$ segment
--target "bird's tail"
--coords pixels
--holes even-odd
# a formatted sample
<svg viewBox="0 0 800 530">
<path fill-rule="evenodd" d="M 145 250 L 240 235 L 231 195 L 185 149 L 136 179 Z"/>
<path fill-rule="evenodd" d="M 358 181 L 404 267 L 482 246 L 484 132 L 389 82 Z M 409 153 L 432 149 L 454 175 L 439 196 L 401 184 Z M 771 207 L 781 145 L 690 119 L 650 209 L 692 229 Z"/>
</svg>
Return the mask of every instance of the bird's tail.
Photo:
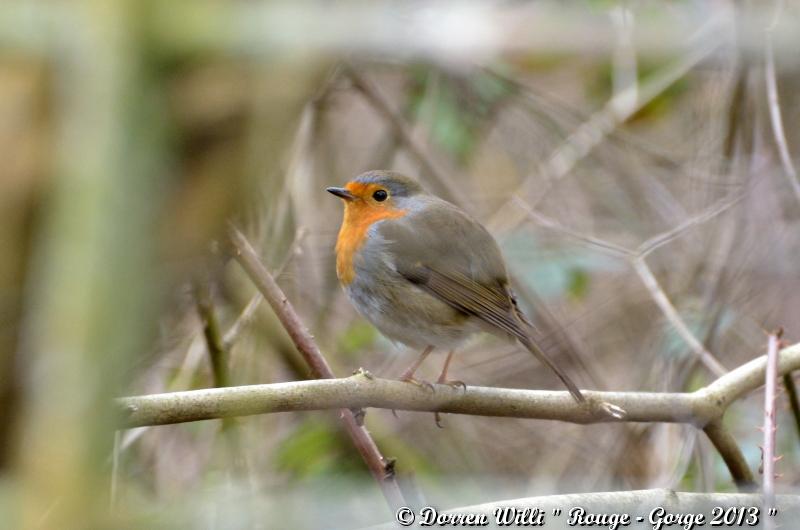
<svg viewBox="0 0 800 530">
<path fill-rule="evenodd" d="M 556 365 L 554 361 L 547 356 L 542 349 L 538 347 L 530 336 L 522 330 L 515 330 L 514 334 L 523 346 L 527 349 L 544 364 L 548 366 L 562 381 L 576 401 L 580 403 L 585 402 L 585 398 L 574 382 Z"/>
</svg>

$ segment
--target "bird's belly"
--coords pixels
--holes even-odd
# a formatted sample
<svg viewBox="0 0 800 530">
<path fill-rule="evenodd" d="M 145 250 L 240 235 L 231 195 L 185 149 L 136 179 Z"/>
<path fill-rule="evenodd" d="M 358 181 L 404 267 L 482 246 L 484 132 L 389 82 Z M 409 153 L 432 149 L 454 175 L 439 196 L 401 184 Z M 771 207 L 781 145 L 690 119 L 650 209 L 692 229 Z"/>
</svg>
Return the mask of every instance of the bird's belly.
<svg viewBox="0 0 800 530">
<path fill-rule="evenodd" d="M 377 273 L 373 271 L 369 274 L 356 274 L 357 279 L 347 286 L 346 290 L 352 302 L 360 314 L 368 320 L 384 335 L 391 340 L 419 349 L 429 346 L 445 349 L 453 349 L 480 328 L 468 315 L 454 309 L 437 298 L 409 282 L 394 271 L 385 270 Z"/>
</svg>

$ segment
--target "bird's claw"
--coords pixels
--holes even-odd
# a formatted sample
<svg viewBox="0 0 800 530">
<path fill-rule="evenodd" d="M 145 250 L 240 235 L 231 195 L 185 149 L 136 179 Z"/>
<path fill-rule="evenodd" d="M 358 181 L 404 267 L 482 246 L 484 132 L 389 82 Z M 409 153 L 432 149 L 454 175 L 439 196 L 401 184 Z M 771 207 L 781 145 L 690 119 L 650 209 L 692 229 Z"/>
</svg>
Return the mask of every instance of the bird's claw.
<svg viewBox="0 0 800 530">
<path fill-rule="evenodd" d="M 463 381 L 457 380 L 441 380 L 441 379 L 437 381 L 437 384 L 440 384 L 449 386 L 453 388 L 461 387 L 465 392 L 467 388 L 467 386 Z"/>
<path fill-rule="evenodd" d="M 441 416 L 439 412 L 437 411 L 438 412 L 434 412 L 434 418 L 436 426 L 441 429 L 444 429 L 444 425 L 442 423 Z"/>
<path fill-rule="evenodd" d="M 435 388 L 430 382 L 419 380 L 409 377 L 407 378 L 402 378 L 401 381 L 414 384 L 415 385 L 422 388 L 428 388 L 431 392 L 435 392 Z"/>
</svg>

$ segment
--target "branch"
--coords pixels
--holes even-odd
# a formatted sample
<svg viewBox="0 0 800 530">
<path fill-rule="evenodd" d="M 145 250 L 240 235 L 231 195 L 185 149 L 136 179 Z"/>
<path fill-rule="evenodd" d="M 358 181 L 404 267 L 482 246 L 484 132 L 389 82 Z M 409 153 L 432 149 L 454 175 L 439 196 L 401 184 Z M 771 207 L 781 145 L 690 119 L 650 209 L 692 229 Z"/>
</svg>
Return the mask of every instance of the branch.
<svg viewBox="0 0 800 530">
<path fill-rule="evenodd" d="M 195 294 L 197 311 L 201 321 L 208 354 L 211 364 L 213 379 L 215 387 L 225 387 L 230 386 L 229 363 L 229 355 L 221 336 L 219 323 L 216 317 L 211 299 L 210 288 L 206 282 L 195 284 Z"/>
<path fill-rule="evenodd" d="M 470 386 L 465 390 L 444 385 L 434 385 L 434 391 L 400 381 L 377 378 L 363 371 L 347 378 L 315 380 L 187 391 L 120 398 L 117 403 L 126 411 L 125 428 L 149 425 L 159 425 L 267 413 L 365 407 L 417 411 L 435 411 L 460 414 L 552 420 L 583 424 L 609 422 L 653 422 L 686 423 L 703 426 L 720 417 L 732 402 L 762 385 L 765 376 L 766 356 L 761 356 L 733 370 L 702 389 L 689 393 L 612 392 L 586 391 L 587 404 L 582 405 L 571 399 L 568 392 Z M 778 374 L 800 369 L 800 343 L 781 350 Z M 623 418 L 614 417 L 607 412 L 603 402 L 614 404 L 626 411 Z"/>
<path fill-rule="evenodd" d="M 611 242 L 570 229 L 557 221 L 538 212 L 527 203 L 518 197 L 513 197 L 512 201 L 522 209 L 528 218 L 540 225 L 569 236 L 588 246 L 596 248 L 614 256 L 627 260 L 635 270 L 656 304 L 684 341 L 703 364 L 716 376 L 724 374 L 727 370 L 703 345 L 693 334 L 658 282 L 645 260 L 646 256 L 661 246 L 673 240 L 690 228 L 708 221 L 724 212 L 744 198 L 745 193 L 736 193 L 729 197 L 724 198 L 699 214 L 690 218 L 671 229 L 656 235 L 644 241 L 634 251 Z"/>
<path fill-rule="evenodd" d="M 378 113 L 382 115 L 392 128 L 397 136 L 405 146 L 407 151 L 417 162 L 431 179 L 437 190 L 444 198 L 462 206 L 468 204 L 468 199 L 461 189 L 451 184 L 451 182 L 428 154 L 423 146 L 414 138 L 411 128 L 406 122 L 403 116 L 394 110 L 389 101 L 369 80 L 350 65 L 345 65 L 346 73 L 355 87 L 359 90 Z"/>
<path fill-rule="evenodd" d="M 730 472 L 736 484 L 741 488 L 751 490 L 756 482 L 744 456 L 734 438 L 724 426 L 721 419 L 716 419 L 707 424 L 704 428 L 704 432 L 722 457 Z"/>
<path fill-rule="evenodd" d="M 583 424 L 609 422 L 659 422 L 691 424 L 703 428 L 723 457 L 738 484 L 751 484 L 752 477 L 734 440 L 721 426 L 720 419 L 731 403 L 763 384 L 766 368 L 766 356 L 761 356 L 724 375 L 706 387 L 692 393 L 656 393 L 583 391 L 588 401 L 584 404 L 576 403 L 566 391 L 547 391 L 478 387 L 470 386 L 465 390 L 444 385 L 434 385 L 433 391 L 403 382 L 375 378 L 365 371 L 346 378 L 210 389 L 122 398 L 117 401 L 126 415 L 124 427 L 168 424 L 228 417 L 280 412 L 339 409 L 370 407 L 397 410 L 428 411 L 476 415 L 554 420 Z M 784 374 L 800 368 L 800 343 L 780 351 L 778 373 Z M 623 409 L 624 415 L 614 414 L 616 409 Z"/>
<path fill-rule="evenodd" d="M 647 264 L 644 258 L 636 258 L 631 261 L 632 265 L 655 302 L 672 326 L 699 359 L 714 375 L 719 376 L 727 372 L 724 367 L 703 345 L 694 335 L 670 300 Z"/>
<path fill-rule="evenodd" d="M 235 258 L 245 271 L 271 307 L 310 368 L 314 377 L 322 379 L 334 379 L 335 375 L 324 357 L 292 306 L 270 273 L 262 264 L 256 252 L 244 235 L 232 225 L 229 228 L 229 239 L 235 251 Z M 340 417 L 348 434 L 381 488 L 391 509 L 394 510 L 405 503 L 402 494 L 394 477 L 393 464 L 383 457 L 373 439 L 364 427 L 356 418 L 350 406 L 340 411 Z M 238 414 L 222 414 L 216 417 L 223 417 Z M 208 404 L 212 409 L 215 404 Z"/>
</svg>

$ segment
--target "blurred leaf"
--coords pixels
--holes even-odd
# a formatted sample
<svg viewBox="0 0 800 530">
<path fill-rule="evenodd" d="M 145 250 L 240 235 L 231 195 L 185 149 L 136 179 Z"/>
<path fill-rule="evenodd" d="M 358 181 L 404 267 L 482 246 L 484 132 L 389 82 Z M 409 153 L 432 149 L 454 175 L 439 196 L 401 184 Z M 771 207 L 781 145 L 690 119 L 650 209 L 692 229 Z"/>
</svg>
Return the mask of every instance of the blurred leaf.
<svg viewBox="0 0 800 530">
<path fill-rule="evenodd" d="M 377 330 L 369 323 L 361 318 L 353 321 L 349 327 L 339 336 L 337 343 L 337 352 L 342 355 L 348 357 L 352 357 L 373 344 L 378 336 Z"/>
<path fill-rule="evenodd" d="M 358 458 L 353 452 L 352 444 L 342 438 L 336 428 L 327 421 L 321 421 L 318 416 L 304 420 L 297 428 L 294 433 L 279 445 L 276 452 L 276 461 L 279 470 L 288 472 L 297 478 L 312 476 L 362 473 L 366 472 Z"/>
<path fill-rule="evenodd" d="M 688 80 L 683 77 L 670 85 L 627 120 L 628 123 L 643 121 L 656 120 L 667 115 L 677 101 L 688 89 Z M 599 105 L 604 104 L 613 97 L 613 65 L 609 62 L 605 62 L 598 65 L 594 78 L 587 82 L 587 96 Z M 637 78 L 639 83 L 646 83 L 649 76 L 664 67 L 661 63 L 657 64 L 640 58 L 637 62 Z"/>
<path fill-rule="evenodd" d="M 480 136 L 480 129 L 497 104 L 512 93 L 511 85 L 494 76 L 480 72 L 468 77 L 457 77 L 447 76 L 426 67 L 416 70 L 413 74 L 414 84 L 412 88 L 410 101 L 411 111 L 429 129 L 432 141 L 462 163 L 466 161 L 473 151 Z"/>
<path fill-rule="evenodd" d="M 583 268 L 575 268 L 569 271 L 570 279 L 568 290 L 568 294 L 573 298 L 579 300 L 585 297 L 585 296 L 588 291 L 590 280 L 589 276 Z"/>
<path fill-rule="evenodd" d="M 541 296 L 548 297 L 581 296 L 586 293 L 591 275 L 598 273 L 607 273 L 627 266 L 619 260 L 594 251 L 579 247 L 574 247 L 568 250 L 560 249 L 555 252 L 541 246 L 535 237 L 523 232 L 518 232 L 508 238 L 503 245 L 503 252 L 509 262 L 514 264 L 514 269 L 521 272 L 521 279 L 529 285 Z"/>
</svg>

